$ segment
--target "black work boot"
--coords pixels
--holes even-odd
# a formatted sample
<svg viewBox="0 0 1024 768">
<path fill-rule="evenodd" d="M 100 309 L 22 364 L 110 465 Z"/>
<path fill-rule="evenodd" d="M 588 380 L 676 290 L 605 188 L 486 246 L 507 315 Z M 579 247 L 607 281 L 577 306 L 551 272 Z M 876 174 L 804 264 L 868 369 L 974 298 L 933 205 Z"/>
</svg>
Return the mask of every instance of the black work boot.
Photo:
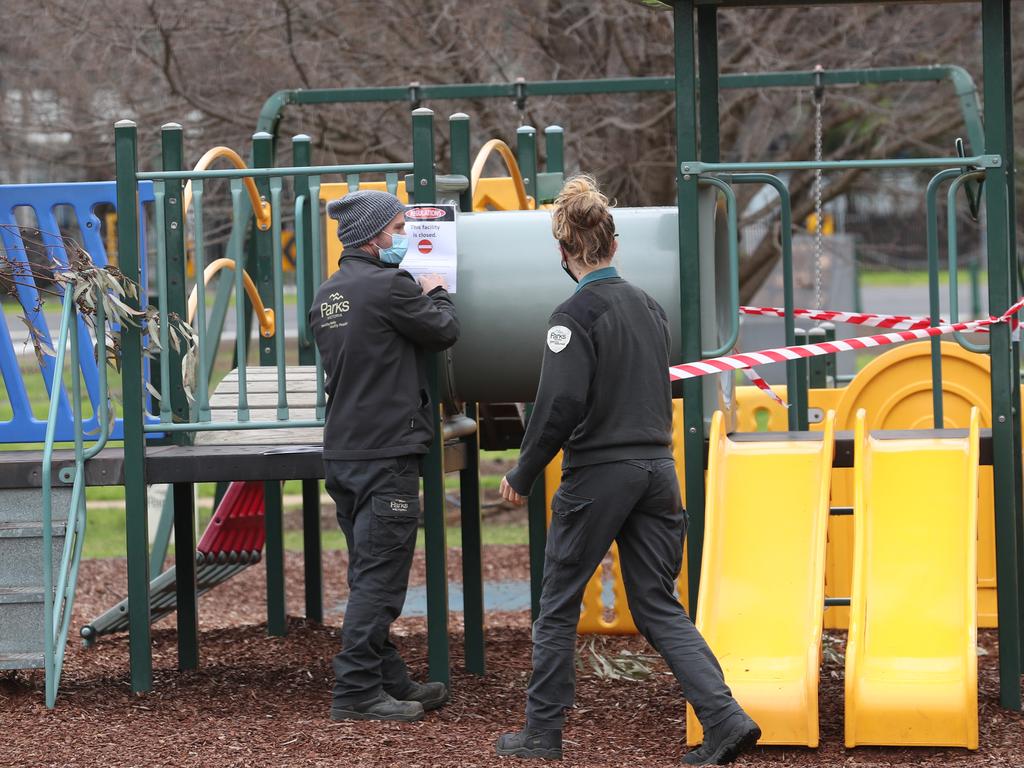
<svg viewBox="0 0 1024 768">
<path fill-rule="evenodd" d="M 710 749 L 710 743 L 706 740 L 686 753 L 683 757 L 682 762 L 687 765 L 702 765 Z"/>
<path fill-rule="evenodd" d="M 519 733 L 511 733 L 500 736 L 496 744 L 496 751 L 498 755 L 549 759 L 553 760 L 562 758 L 562 735 L 560 729 L 540 729 L 527 726 Z"/>
<path fill-rule="evenodd" d="M 720 723 L 706 730 L 704 742 L 699 747 L 684 755 L 682 762 L 686 765 L 724 765 L 730 763 L 744 752 L 754 747 L 761 734 L 760 727 L 744 712 L 740 711 L 733 714 Z"/>
<path fill-rule="evenodd" d="M 424 715 L 423 705 L 417 701 L 400 701 L 387 694 L 382 692 L 378 697 L 356 704 L 332 706 L 330 711 L 331 719 L 335 721 L 356 720 L 382 720 L 412 722 L 422 719 Z"/>
<path fill-rule="evenodd" d="M 400 691 L 387 691 L 395 698 L 401 701 L 414 702 L 419 702 L 425 711 L 430 711 L 438 709 L 448 701 L 448 690 L 444 683 L 438 682 L 431 682 L 423 684 L 410 681 L 408 687 Z"/>
</svg>

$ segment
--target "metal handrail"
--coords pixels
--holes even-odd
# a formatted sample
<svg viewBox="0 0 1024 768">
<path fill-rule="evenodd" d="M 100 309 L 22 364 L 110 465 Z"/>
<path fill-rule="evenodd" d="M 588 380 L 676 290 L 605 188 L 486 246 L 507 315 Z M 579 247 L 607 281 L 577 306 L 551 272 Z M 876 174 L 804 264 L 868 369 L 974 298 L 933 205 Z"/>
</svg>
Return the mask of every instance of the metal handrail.
<svg viewBox="0 0 1024 768">
<path fill-rule="evenodd" d="M 261 335 L 266 338 L 274 338 L 276 326 L 274 309 L 265 307 L 254 283 L 246 270 L 242 268 L 241 273 L 245 292 L 252 304 L 260 326 Z M 223 269 L 236 270 L 236 261 L 227 257 L 214 260 L 204 269 L 203 282 L 208 285 L 212 278 Z M 198 282 L 189 295 L 187 307 L 187 321 L 191 324 L 195 318 L 198 300 Z"/>
<path fill-rule="evenodd" d="M 193 171 L 205 171 L 218 159 L 227 159 L 234 165 L 236 169 L 247 170 L 247 166 L 239 154 L 227 146 L 217 146 L 207 151 L 194 166 Z M 268 230 L 271 225 L 271 217 L 270 204 L 261 197 L 251 177 L 246 177 L 245 181 L 246 187 L 255 216 L 258 228 L 262 231 Z M 185 186 L 183 194 L 184 203 L 182 211 L 186 213 L 192 201 L 192 185 L 190 180 Z"/>
<path fill-rule="evenodd" d="M 926 210 L 927 252 L 929 271 L 929 306 L 930 326 L 939 325 L 941 316 L 938 254 L 937 192 L 942 183 L 960 174 L 960 170 L 955 168 L 941 171 L 930 180 L 926 190 Z M 930 338 L 931 356 L 933 415 L 933 426 L 940 429 L 944 424 L 944 412 L 942 382 L 941 338 L 937 337 Z"/>
<path fill-rule="evenodd" d="M 86 450 L 84 446 L 81 380 L 79 369 L 78 325 L 73 284 L 65 288 L 60 327 L 57 340 L 55 365 L 50 385 L 50 400 L 41 466 L 41 492 L 43 549 L 44 633 L 44 662 L 46 706 L 52 708 L 56 700 L 70 625 L 79 564 L 84 540 L 86 512 L 84 489 L 85 462 L 104 447 L 109 437 L 109 409 L 106 372 L 106 341 L 105 318 L 101 297 L 97 294 L 95 330 L 99 354 L 99 432 L 95 443 Z M 65 525 L 64 547 L 56 586 L 53 580 L 53 458 L 59 397 L 63 389 L 64 364 L 70 340 L 72 362 L 72 404 L 75 432 L 74 450 L 75 460 L 73 472 L 66 468 L 60 471 L 60 481 L 72 484 L 71 500 Z"/>
<path fill-rule="evenodd" d="M 963 173 L 953 180 L 947 192 L 947 238 L 950 302 L 950 323 L 958 322 L 959 309 L 957 259 L 958 261 L 956 194 L 964 182 L 974 179 L 983 179 L 986 175 L 984 170 L 977 170 Z M 979 353 L 989 353 L 991 343 L 977 344 L 969 341 L 959 332 L 954 332 L 954 337 L 961 346 L 969 351 Z"/>
<path fill-rule="evenodd" d="M 739 266 L 738 241 L 737 205 L 734 191 L 729 184 L 718 178 L 710 176 L 700 178 L 700 183 L 717 187 L 723 194 L 726 200 L 726 207 L 728 234 L 729 263 L 730 275 L 728 276 L 730 296 L 730 306 L 732 321 L 731 330 L 727 341 L 715 349 L 702 351 L 703 357 L 708 358 L 718 357 L 729 353 L 735 346 L 738 340 L 740 327 L 739 314 Z"/>
<path fill-rule="evenodd" d="M 771 174 L 749 173 L 721 177 L 733 183 L 750 183 L 767 185 L 775 189 L 780 198 L 780 234 L 783 266 L 783 296 L 785 345 L 790 346 L 796 345 L 794 283 L 792 241 L 792 209 L 790 192 L 785 182 L 777 176 Z M 797 362 L 793 360 L 787 360 L 786 365 L 787 389 L 791 406 L 788 410 L 787 416 L 789 429 L 795 431 L 807 428 L 801 420 L 806 420 L 807 406 L 807 383 L 799 378 Z"/>
</svg>

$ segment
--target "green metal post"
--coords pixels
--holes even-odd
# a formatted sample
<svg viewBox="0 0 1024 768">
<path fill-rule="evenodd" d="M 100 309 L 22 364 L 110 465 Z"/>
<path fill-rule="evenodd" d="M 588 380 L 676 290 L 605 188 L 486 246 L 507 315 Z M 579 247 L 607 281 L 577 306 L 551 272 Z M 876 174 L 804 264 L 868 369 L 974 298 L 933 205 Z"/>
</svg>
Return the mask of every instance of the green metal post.
<svg viewBox="0 0 1024 768">
<path fill-rule="evenodd" d="M 718 25 L 718 10 L 715 6 L 702 5 L 697 10 L 697 27 L 699 86 L 700 139 L 699 143 L 701 160 L 707 162 L 718 162 L 720 158 L 719 94 Z"/>
<path fill-rule="evenodd" d="M 121 337 L 122 391 L 125 468 L 126 540 L 129 610 L 129 650 L 132 689 L 137 693 L 152 689 L 152 659 L 149 596 L 147 489 L 145 467 L 144 411 L 145 407 L 142 361 L 142 329 L 131 324 L 124 324 Z M 119 268 L 130 279 L 141 283 L 140 234 L 138 213 L 137 150 L 137 130 L 135 122 L 124 120 L 115 124 L 115 150 L 118 218 L 117 225 Z M 127 295 L 123 300 L 134 309 L 140 309 L 139 299 Z"/>
<path fill-rule="evenodd" d="M 186 290 L 185 235 L 183 201 L 184 183 L 180 180 L 165 180 L 164 217 L 165 231 L 156 235 L 164 239 L 167 281 L 167 291 L 166 302 L 168 311 L 182 318 L 187 316 Z M 171 389 L 169 396 L 174 419 L 184 421 L 189 421 L 189 406 L 182 379 L 182 356 L 170 349 L 161 352 L 161 364 L 169 367 Z M 167 123 L 161 129 L 162 157 L 162 168 L 166 171 L 182 170 L 184 165 L 183 130 L 181 124 Z M 186 442 L 186 434 L 172 436 L 173 441 L 180 444 Z M 168 397 L 168 393 L 161 393 L 164 397 Z"/>
<path fill-rule="evenodd" d="M 480 675 L 485 674 L 484 599 L 483 591 L 481 498 L 479 476 L 479 432 L 475 431 L 472 435 L 463 439 L 466 450 L 465 468 L 460 472 L 460 485 L 464 619 L 464 655 L 466 671 Z M 466 403 L 466 416 L 477 421 L 478 412 L 476 403 Z"/>
<path fill-rule="evenodd" d="M 1012 24 L 1008 1 L 1004 7 L 1004 50 L 1007 56 L 1004 60 L 1003 103 L 1008 106 L 1004 111 L 1004 132 L 1006 144 L 1003 151 L 1007 181 L 1007 226 L 1008 243 L 1007 252 L 1010 262 L 1011 300 L 1016 300 L 1020 296 L 1022 288 L 1017 258 L 1017 232 L 1016 179 L 1014 139 L 1015 135 L 1013 106 L 1016 102 L 1014 86 L 1012 82 Z M 1024 437 L 1022 433 L 1022 406 L 1021 387 L 1016 385 L 1021 365 L 1021 344 L 1019 338 L 1012 344 L 1011 374 L 1014 384 L 1011 388 L 1013 422 L 1012 433 L 1014 441 L 1013 455 L 1017 460 L 1015 467 L 1015 511 L 1017 523 L 1018 608 L 1018 619 L 1020 650 L 1018 674 L 1024 666 L 1024 521 L 1021 514 L 1024 509 L 1024 471 L 1020 462 L 1024 448 Z"/>
<path fill-rule="evenodd" d="M 808 359 L 808 381 L 810 389 L 824 389 L 827 385 L 827 362 L 825 356 L 820 355 Z M 808 343 L 818 343 L 826 341 L 826 334 L 824 329 L 820 327 L 811 328 L 808 334 Z"/>
<path fill-rule="evenodd" d="M 190 482 L 173 485 L 170 491 L 175 537 L 176 593 L 177 607 L 176 611 L 179 670 L 190 670 L 198 668 L 198 608 L 195 555 L 194 506 L 193 486 Z M 163 204 L 164 230 L 155 234 L 163 239 L 164 267 L 167 277 L 165 304 L 168 312 L 186 318 L 185 250 L 183 197 L 184 185 L 181 180 L 166 180 Z M 170 393 L 160 393 L 170 400 L 173 417 L 178 421 L 189 422 L 189 408 L 182 382 L 182 357 L 171 348 L 161 350 L 161 365 L 169 368 Z M 162 166 L 163 171 L 175 171 L 184 169 L 183 131 L 179 123 L 167 123 L 161 130 Z M 167 544 L 155 541 L 150 564 L 151 573 L 161 573 Z M 183 444 L 189 440 L 187 433 L 171 433 L 170 438 L 174 443 Z M 164 534 L 164 524 L 159 532 Z"/>
<path fill-rule="evenodd" d="M 471 180 L 470 123 L 469 115 L 460 112 L 451 115 L 449 119 L 451 170 L 452 175 L 461 175 Z M 470 184 L 459 196 L 459 209 L 463 212 L 471 212 L 473 208 L 473 191 Z"/>
<path fill-rule="evenodd" d="M 460 492 L 464 617 L 464 658 L 467 671 L 481 675 L 485 674 L 484 601 L 483 589 L 481 501 L 479 475 L 479 431 L 463 439 L 466 455 L 465 466 L 460 472 Z M 449 116 L 451 174 L 471 178 L 470 117 L 463 113 L 457 113 Z M 472 211 L 473 189 L 468 186 L 459 196 L 460 211 Z M 467 403 L 465 407 L 466 416 L 474 420 L 479 419 L 476 403 Z"/>
<path fill-rule="evenodd" d="M 540 601 L 543 583 L 547 527 L 545 475 L 541 474 L 530 491 L 527 504 L 530 569 L 531 621 L 536 621 L 540 612 Z M 529 424 L 533 409 L 532 404 L 527 404 L 525 411 L 525 426 Z"/>
<path fill-rule="evenodd" d="M 1013 369 L 1014 353 L 1008 324 L 992 325 L 990 336 L 993 465 L 997 563 L 1000 687 L 1000 703 L 1005 709 L 1021 709 L 1021 612 L 1018 560 L 1018 529 L 1021 513 L 1017 503 L 1017 475 L 1021 466 L 1021 456 L 1016 450 L 1013 388 L 1019 387 L 1018 372 Z M 1012 182 L 1005 164 L 1012 151 L 1012 137 L 1009 133 L 1011 101 L 1006 100 L 1011 75 L 1010 0 L 982 0 L 982 35 L 986 152 L 998 154 L 1005 160 L 1001 167 L 989 169 L 985 186 L 988 269 L 989 312 L 998 316 L 1010 306 L 1016 255 L 1009 251 L 1009 230 L 1014 224 L 1009 207 L 1009 187 Z"/>
<path fill-rule="evenodd" d="M 427 370 L 434 438 L 423 464 L 424 510 L 424 524 L 427 590 L 428 669 L 430 680 L 448 683 L 450 678 L 450 663 L 448 629 L 447 552 L 446 536 L 443 444 L 440 405 L 440 375 L 442 362 L 440 354 L 430 354 L 427 358 Z M 418 203 L 434 203 L 436 196 L 434 157 L 433 111 L 425 107 L 412 111 L 413 169 L 413 185 L 412 201 Z"/>
<path fill-rule="evenodd" d="M 552 125 L 544 128 L 545 140 L 545 168 L 548 173 L 564 173 L 565 168 L 564 163 L 564 131 L 562 127 L 557 125 Z"/>
<path fill-rule="evenodd" d="M 694 48 L 694 0 L 680 0 L 673 4 L 674 26 L 676 148 L 679 245 L 680 312 L 683 360 L 700 360 L 702 349 L 701 327 L 698 200 L 698 177 L 688 165 L 697 160 L 697 111 Z M 703 544 L 705 496 L 704 477 L 704 421 L 701 379 L 688 379 L 683 382 L 684 414 L 685 496 L 690 521 L 687 536 L 689 594 L 688 604 L 692 615 L 696 612 Z"/>
<path fill-rule="evenodd" d="M 282 489 L 280 481 L 266 481 L 264 487 L 265 550 L 268 633 L 274 636 L 283 636 L 287 633 L 284 558 Z M 253 226 L 255 265 L 255 282 L 264 306 L 274 308 L 276 313 L 284 310 L 277 305 L 274 281 L 274 259 L 279 257 L 278 250 L 279 244 L 274 244 L 271 230 L 261 231 Z M 266 168 L 273 164 L 273 139 L 269 133 L 255 133 L 252 138 L 253 167 Z M 269 339 L 258 337 L 260 366 L 276 366 L 277 356 L 274 344 Z M 256 183 L 262 199 L 269 199 L 270 185 L 267 178 L 257 178 Z M 242 298 L 236 295 L 236 302 Z M 244 371 L 239 371 L 240 378 Z"/>
<path fill-rule="evenodd" d="M 523 183 L 527 194 L 536 201 L 538 199 L 536 129 L 530 126 L 522 126 L 517 129 L 516 157 L 523 179 Z"/>
<path fill-rule="evenodd" d="M 836 386 L 837 375 L 835 354 L 829 354 L 824 356 L 825 366 L 826 386 L 832 388 Z M 833 342 L 836 338 L 836 327 L 833 323 L 825 322 L 820 327 L 825 331 L 825 342 Z"/>
<path fill-rule="evenodd" d="M 294 179 L 294 193 L 296 197 L 305 196 L 307 203 L 304 210 L 294 223 L 295 231 L 297 289 L 298 361 L 300 365 L 316 365 L 316 352 L 313 340 L 307 329 L 309 305 L 316 290 L 316 269 L 312 259 L 319 257 L 311 252 L 312 237 L 310 205 L 319 203 L 311 200 L 309 178 L 298 174 Z M 307 620 L 318 623 L 323 623 L 322 556 L 320 485 L 319 480 L 302 480 L 302 499 L 305 602 Z M 292 138 L 293 167 L 308 166 L 312 163 L 311 139 L 308 135 L 301 134 Z M 303 246 L 303 252 L 298 251 L 300 242 Z"/>
<path fill-rule="evenodd" d="M 181 671 L 197 669 L 199 664 L 198 635 L 198 605 L 196 575 L 196 542 L 194 526 L 195 509 L 193 484 L 188 482 L 174 484 L 171 489 L 174 508 L 176 584 L 177 606 L 176 616 L 177 620 L 178 666 Z"/>
<path fill-rule="evenodd" d="M 796 430 L 801 431 L 807 431 L 809 427 L 809 401 L 806 393 L 809 386 L 808 358 L 801 358 L 795 361 L 797 387 L 802 391 L 799 409 L 797 413 L 797 421 Z M 795 328 L 795 336 L 797 345 L 804 345 L 808 343 L 808 333 L 805 329 Z"/>
</svg>

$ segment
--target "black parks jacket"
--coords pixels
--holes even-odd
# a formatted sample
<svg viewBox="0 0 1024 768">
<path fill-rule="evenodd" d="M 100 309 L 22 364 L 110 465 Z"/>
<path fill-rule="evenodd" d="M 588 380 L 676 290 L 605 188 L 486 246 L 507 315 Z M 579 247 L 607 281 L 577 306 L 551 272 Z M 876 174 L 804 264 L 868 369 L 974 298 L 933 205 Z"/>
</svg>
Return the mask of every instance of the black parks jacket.
<svg viewBox="0 0 1024 768">
<path fill-rule="evenodd" d="M 517 467 L 507 475 L 507 481 L 520 495 L 528 495 L 535 480 L 560 449 L 564 448 L 563 469 L 631 459 L 671 458 L 672 403 L 668 372 L 670 337 L 667 315 L 654 298 L 620 278 L 611 267 L 582 280 L 576 293 L 551 314 L 538 391 L 532 415 L 525 434 Z"/>
<path fill-rule="evenodd" d="M 323 362 L 328 399 L 324 435 L 324 460 L 364 460 L 427 453 L 433 434 L 423 353 L 441 351 L 456 343 L 460 328 L 449 293 L 438 287 L 425 296 L 411 274 L 357 249 L 345 249 L 337 271 L 321 285 L 309 310 L 310 325 Z"/>
</svg>

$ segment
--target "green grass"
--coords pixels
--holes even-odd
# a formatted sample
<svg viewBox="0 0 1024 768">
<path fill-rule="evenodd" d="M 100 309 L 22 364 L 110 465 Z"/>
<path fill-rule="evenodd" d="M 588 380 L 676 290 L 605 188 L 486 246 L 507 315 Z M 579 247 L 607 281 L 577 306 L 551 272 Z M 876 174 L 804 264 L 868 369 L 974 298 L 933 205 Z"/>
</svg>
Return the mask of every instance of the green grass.
<svg viewBox="0 0 1024 768">
<path fill-rule="evenodd" d="M 928 285 L 929 279 L 928 270 L 888 271 L 880 271 L 862 270 L 859 274 L 859 280 L 862 288 L 878 287 L 919 287 Z M 959 270 L 958 275 L 958 281 L 960 285 L 969 285 L 971 279 L 970 270 Z M 947 272 L 941 272 L 940 277 L 940 285 L 949 285 L 949 276 Z M 987 272 L 983 271 L 979 273 L 979 280 L 983 285 L 987 283 Z"/>
<path fill-rule="evenodd" d="M 83 557 L 87 559 L 121 557 L 125 556 L 124 508 L 102 507 L 92 507 L 88 509 L 86 534 L 83 547 Z M 485 545 L 511 545 L 528 543 L 526 524 L 512 524 L 490 525 L 484 524 L 481 536 Z M 324 551 L 347 550 L 342 532 L 336 527 L 322 531 L 322 540 Z M 302 551 L 302 530 L 285 531 L 285 548 L 290 551 Z M 452 525 L 447 532 L 448 546 L 461 547 L 461 528 Z M 416 548 L 423 549 L 423 531 L 419 530 Z M 201 519 L 201 526 L 206 523 Z"/>
</svg>

